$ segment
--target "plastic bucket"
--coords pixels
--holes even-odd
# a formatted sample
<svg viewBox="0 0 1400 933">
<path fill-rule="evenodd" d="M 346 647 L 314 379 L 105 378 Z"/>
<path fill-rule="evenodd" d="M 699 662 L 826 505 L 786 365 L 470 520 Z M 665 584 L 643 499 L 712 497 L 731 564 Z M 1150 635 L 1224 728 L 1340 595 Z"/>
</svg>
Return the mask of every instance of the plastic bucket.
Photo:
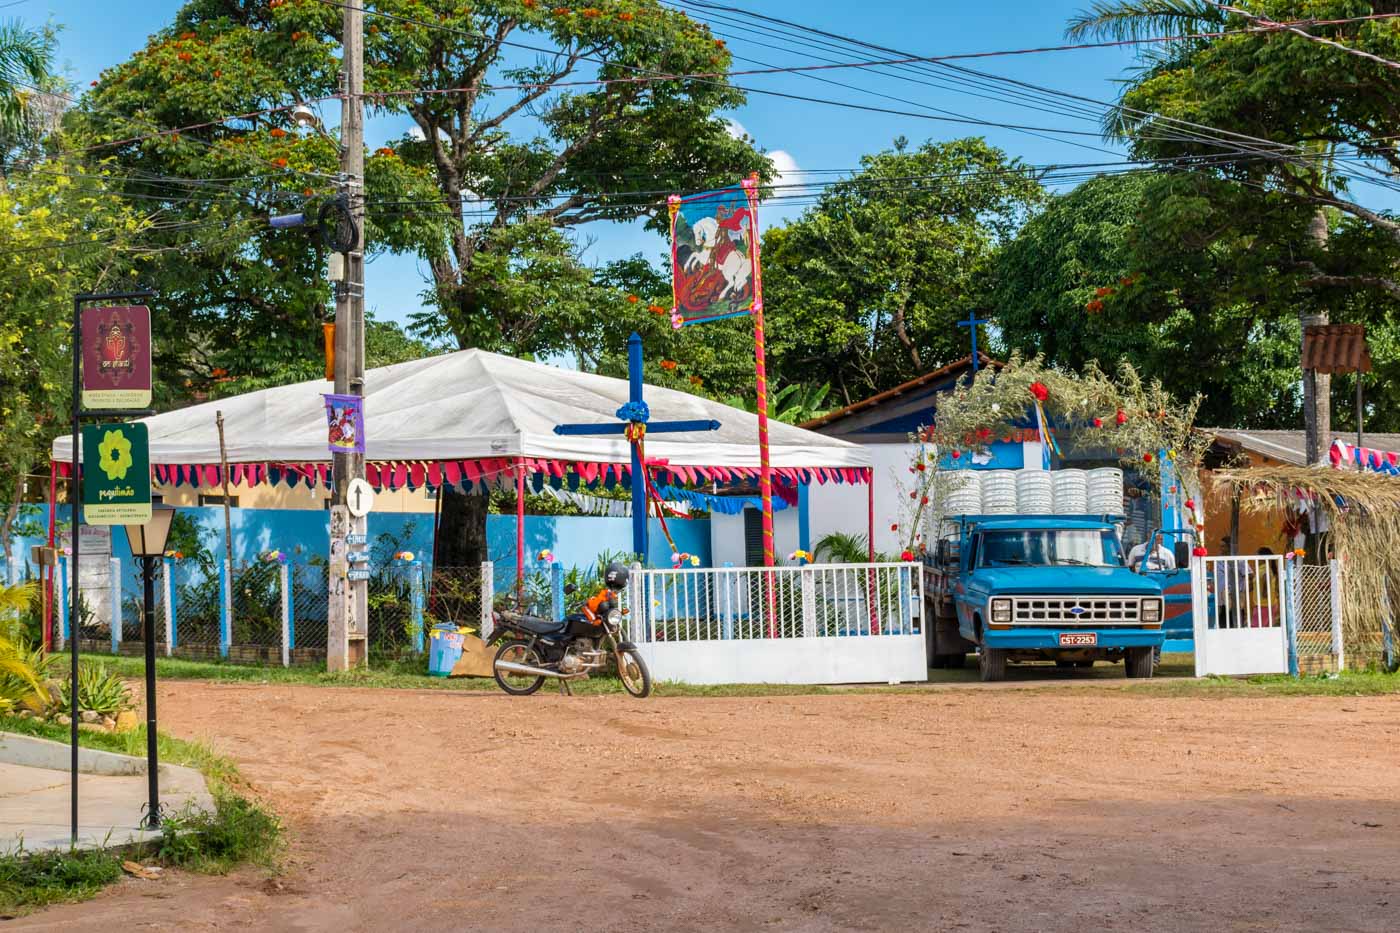
<svg viewBox="0 0 1400 933">
<path fill-rule="evenodd" d="M 448 677 L 462 655 L 464 636 L 458 632 L 456 626 L 439 622 L 429 633 L 429 676 Z"/>
</svg>

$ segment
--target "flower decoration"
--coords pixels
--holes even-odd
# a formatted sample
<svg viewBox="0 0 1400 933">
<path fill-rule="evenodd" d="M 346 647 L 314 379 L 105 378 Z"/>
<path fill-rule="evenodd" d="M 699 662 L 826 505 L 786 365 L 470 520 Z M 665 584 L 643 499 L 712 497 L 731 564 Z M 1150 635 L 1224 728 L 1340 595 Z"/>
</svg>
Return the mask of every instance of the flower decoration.
<svg viewBox="0 0 1400 933">
<path fill-rule="evenodd" d="M 1194 499 L 1188 498 L 1184 504 L 1186 509 L 1189 510 L 1194 511 L 1195 507 Z"/>
<path fill-rule="evenodd" d="M 279 550 L 274 549 L 266 552 L 262 555 L 263 561 L 269 563 L 286 563 L 288 559 L 286 554 Z"/>
<path fill-rule="evenodd" d="M 1204 557 L 1208 556 L 1208 551 L 1206 547 L 1197 545 L 1192 552 L 1193 556 L 1198 557 Z"/>
<path fill-rule="evenodd" d="M 536 555 L 537 561 L 548 563 L 554 563 L 555 558 L 551 550 L 547 549 L 541 549 Z"/>
<path fill-rule="evenodd" d="M 1151 452 L 1147 452 L 1142 455 L 1142 458 L 1145 463 L 1149 463 L 1153 461 L 1153 456 Z"/>
<path fill-rule="evenodd" d="M 1291 552 L 1294 557 L 1300 560 L 1306 556 L 1306 551 L 1302 548 L 1298 548 Z"/>
<path fill-rule="evenodd" d="M 916 558 L 912 551 L 906 549 L 900 552 L 900 560 L 906 562 L 911 562 Z"/>
<path fill-rule="evenodd" d="M 914 469 L 920 472 L 926 472 L 926 465 L 922 460 L 915 465 Z"/>
<path fill-rule="evenodd" d="M 124 478 L 133 465 L 132 450 L 131 443 L 122 432 L 113 430 L 106 432 L 98 448 L 99 466 L 108 479 L 114 481 Z"/>
<path fill-rule="evenodd" d="M 414 560 L 415 556 L 412 551 L 405 550 L 397 552 L 393 555 L 394 559 L 406 562 L 410 562 Z"/>
<path fill-rule="evenodd" d="M 990 407 L 993 414 L 1001 412 L 1001 407 L 999 403 L 993 402 Z"/>
<path fill-rule="evenodd" d="M 960 459 L 962 453 L 956 449 L 951 452 L 951 457 L 955 460 Z"/>
<path fill-rule="evenodd" d="M 1038 381 L 1031 384 L 1029 390 L 1033 397 L 1040 402 L 1044 402 L 1048 399 L 1049 393 L 1049 388 L 1043 383 Z"/>
<path fill-rule="evenodd" d="M 1116 412 L 1116 424 L 1121 426 L 1127 423 L 1128 418 L 1126 413 L 1121 409 Z"/>
<path fill-rule="evenodd" d="M 806 550 L 798 549 L 788 555 L 788 560 L 799 563 L 811 563 L 814 559 L 812 554 Z"/>
<path fill-rule="evenodd" d="M 1097 429 L 1098 428 L 1102 428 L 1103 423 L 1101 418 L 1096 417 L 1092 419 L 1092 426 Z"/>
<path fill-rule="evenodd" d="M 889 530 L 897 532 L 900 526 L 896 523 L 892 523 Z"/>
<path fill-rule="evenodd" d="M 649 408 L 645 401 L 630 401 L 621 406 L 615 413 L 616 417 L 620 420 L 630 422 L 644 424 L 649 420 Z"/>
</svg>

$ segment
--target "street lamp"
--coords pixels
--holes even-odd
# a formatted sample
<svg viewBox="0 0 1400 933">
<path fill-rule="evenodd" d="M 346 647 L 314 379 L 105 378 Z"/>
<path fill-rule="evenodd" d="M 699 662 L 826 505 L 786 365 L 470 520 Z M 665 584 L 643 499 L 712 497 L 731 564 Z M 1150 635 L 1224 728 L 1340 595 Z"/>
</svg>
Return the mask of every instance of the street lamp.
<svg viewBox="0 0 1400 933">
<path fill-rule="evenodd" d="M 145 650 L 145 668 L 147 729 L 148 809 L 146 824 L 148 828 L 154 829 L 160 826 L 159 806 L 155 658 L 154 577 L 156 563 L 164 554 L 175 508 L 161 504 L 153 506 L 151 519 L 145 524 L 124 526 L 132 556 L 140 562 L 143 585 L 143 635 Z"/>
</svg>

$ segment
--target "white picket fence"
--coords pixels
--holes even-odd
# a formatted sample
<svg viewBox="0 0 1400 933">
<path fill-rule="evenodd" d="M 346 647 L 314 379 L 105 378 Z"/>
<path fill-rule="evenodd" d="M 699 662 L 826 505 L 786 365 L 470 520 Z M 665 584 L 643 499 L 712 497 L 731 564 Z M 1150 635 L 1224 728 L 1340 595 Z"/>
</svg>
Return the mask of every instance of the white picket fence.
<svg viewBox="0 0 1400 933">
<path fill-rule="evenodd" d="M 880 564 L 871 563 L 768 568 L 648 569 L 634 567 L 627 597 L 630 636 L 646 658 L 656 679 L 701 684 L 736 683 L 836 683 L 924 681 L 927 675 L 922 619 L 923 603 L 922 575 L 916 563 Z"/>
</svg>

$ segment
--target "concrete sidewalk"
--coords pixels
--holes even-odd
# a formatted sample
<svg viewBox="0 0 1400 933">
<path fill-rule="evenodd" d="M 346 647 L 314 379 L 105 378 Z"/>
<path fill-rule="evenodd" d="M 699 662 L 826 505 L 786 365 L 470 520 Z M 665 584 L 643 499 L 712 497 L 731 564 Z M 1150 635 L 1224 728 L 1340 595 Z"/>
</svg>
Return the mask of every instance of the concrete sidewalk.
<svg viewBox="0 0 1400 933">
<path fill-rule="evenodd" d="M 11 854 L 21 847 L 28 852 L 68 848 L 71 843 L 70 775 L 67 764 L 69 748 L 61 743 L 4 733 L 0 735 L 0 853 Z M 160 832 L 140 829 L 148 797 L 144 759 L 84 749 L 80 750 L 79 799 L 79 848 L 111 847 L 159 838 Z M 163 812 L 176 814 L 190 805 L 213 812 L 214 805 L 202 775 L 192 768 L 160 765 L 160 798 Z"/>
</svg>

